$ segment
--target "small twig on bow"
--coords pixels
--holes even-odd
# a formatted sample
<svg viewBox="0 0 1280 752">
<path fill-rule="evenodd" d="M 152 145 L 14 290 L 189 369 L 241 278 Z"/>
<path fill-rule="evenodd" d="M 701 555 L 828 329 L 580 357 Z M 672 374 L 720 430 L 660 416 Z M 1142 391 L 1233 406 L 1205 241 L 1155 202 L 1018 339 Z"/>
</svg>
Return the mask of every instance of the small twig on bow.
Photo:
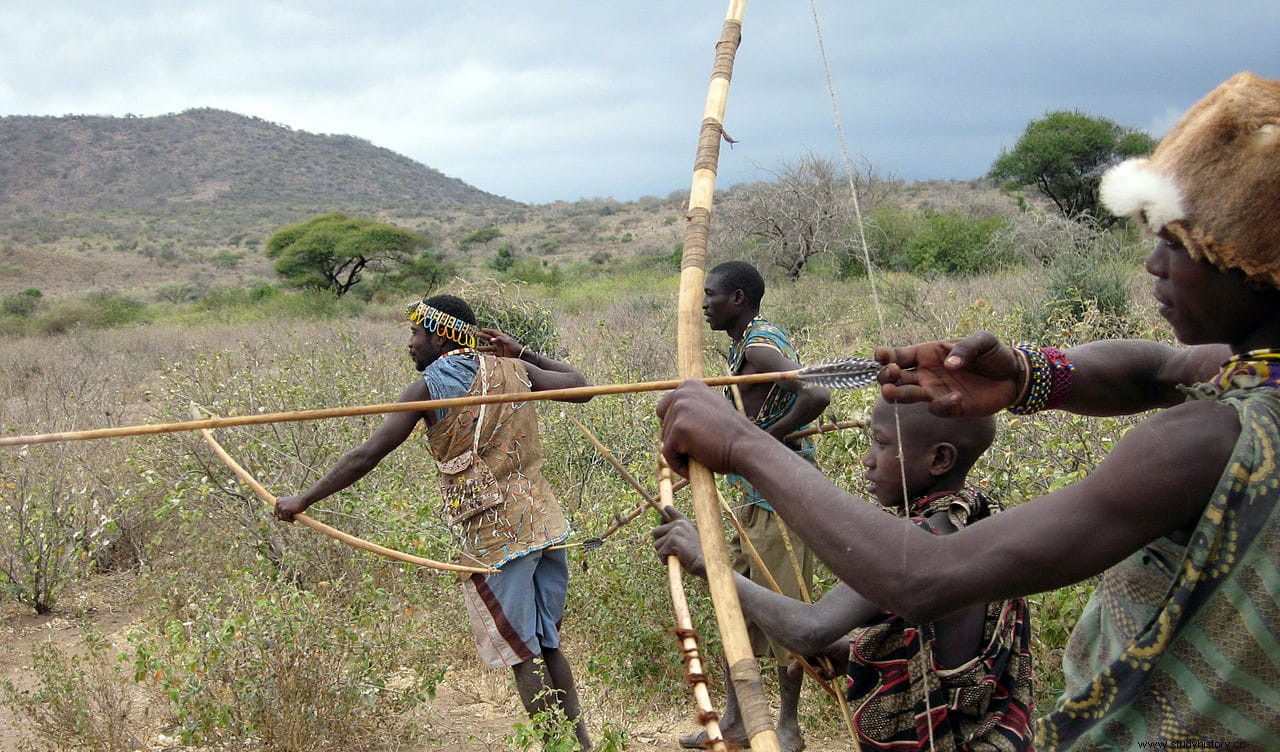
<svg viewBox="0 0 1280 752">
<path fill-rule="evenodd" d="M 870 419 L 865 417 L 831 423 L 821 424 L 805 429 L 787 434 L 784 438 L 788 441 L 794 441 L 801 438 L 851 428 L 870 428 Z"/>
<path fill-rule="evenodd" d="M 571 415 L 566 415 L 583 433 L 603 456 L 623 477 L 644 500 L 643 502 L 625 515 L 615 515 L 615 522 L 599 536 L 586 539 L 576 544 L 569 544 L 558 547 L 565 548 L 576 545 L 588 551 L 600 548 L 607 538 L 635 519 L 649 507 L 661 514 L 662 508 L 657 499 L 647 490 L 594 434 L 583 424 Z M 688 485 L 686 480 L 681 479 L 673 484 L 673 491 Z"/>
</svg>

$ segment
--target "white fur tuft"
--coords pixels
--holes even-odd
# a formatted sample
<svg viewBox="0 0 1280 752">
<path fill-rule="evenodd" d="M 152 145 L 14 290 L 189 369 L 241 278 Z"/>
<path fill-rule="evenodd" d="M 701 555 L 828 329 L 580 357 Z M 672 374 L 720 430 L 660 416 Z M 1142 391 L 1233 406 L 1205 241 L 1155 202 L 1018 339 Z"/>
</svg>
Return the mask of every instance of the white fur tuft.
<svg viewBox="0 0 1280 752">
<path fill-rule="evenodd" d="M 1099 189 L 1102 202 L 1111 212 L 1119 216 L 1128 216 L 1144 219 L 1149 231 L 1158 232 L 1171 221 L 1186 218 L 1186 211 L 1178 188 L 1171 179 L 1152 168 L 1148 159 L 1130 159 L 1110 169 L 1103 175 Z"/>
</svg>

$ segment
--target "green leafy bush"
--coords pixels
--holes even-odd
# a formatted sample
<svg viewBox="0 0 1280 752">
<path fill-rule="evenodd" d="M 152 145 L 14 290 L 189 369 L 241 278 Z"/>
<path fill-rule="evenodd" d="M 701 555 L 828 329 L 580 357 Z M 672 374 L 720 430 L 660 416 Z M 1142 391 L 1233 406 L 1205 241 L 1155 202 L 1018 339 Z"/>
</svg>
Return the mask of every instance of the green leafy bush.
<svg viewBox="0 0 1280 752">
<path fill-rule="evenodd" d="M 508 269 L 506 277 L 516 281 L 531 284 L 544 285 L 552 288 L 557 287 L 563 283 L 566 275 L 558 265 L 548 265 L 546 261 L 540 262 L 534 259 L 526 259 L 517 262 Z"/>
<path fill-rule="evenodd" d="M 0 312 L 11 315 L 25 317 L 35 312 L 40 305 L 43 294 L 39 289 L 29 288 L 20 292 L 3 296 L 0 300 Z"/>
<path fill-rule="evenodd" d="M 1127 336 L 1129 331 L 1128 320 L 1131 309 L 1130 295 L 1125 274 L 1113 266 L 1086 257 L 1057 262 L 1049 268 L 1045 287 L 1046 299 L 1039 321 L 1044 332 L 1060 327 L 1064 323 L 1080 323 L 1096 313 L 1097 322 L 1092 328 L 1109 337 Z"/>
<path fill-rule="evenodd" d="M 371 619 L 361 610 L 373 608 L 386 613 L 386 606 L 368 602 L 342 603 L 342 599 L 287 587 L 268 587 L 251 572 L 230 578 L 215 592 L 194 596 L 185 606 L 182 621 L 171 620 L 149 635 L 135 638 L 135 680 L 152 683 L 169 699 L 183 743 L 222 743 L 255 739 L 268 751 L 377 749 L 392 717 L 420 703 L 432 693 L 443 671 L 422 663 L 410 672 L 400 669 L 406 656 L 417 655 L 411 634 L 394 618 Z M 336 582 L 333 591 L 347 584 Z"/>
<path fill-rule="evenodd" d="M 501 229 L 494 227 L 488 227 L 473 232 L 465 236 L 457 242 L 461 248 L 476 244 L 484 244 L 502 236 Z"/>
<path fill-rule="evenodd" d="M 908 240 L 905 245 L 906 256 L 912 272 L 926 276 L 951 275 L 970 275 L 993 271 L 1009 262 L 992 251 L 991 242 L 996 233 L 1006 226 L 1007 220 L 1000 218 L 975 218 L 954 212 L 927 215 L 923 229 Z"/>
<path fill-rule="evenodd" d="M 10 455 L 0 466 L 0 548 L 0 584 L 9 597 L 29 606 L 39 613 L 50 612 L 65 586 L 92 571 L 94 556 L 108 543 L 116 528 L 106 502 L 88 482 L 93 462 L 84 448 L 65 445 L 53 445 L 24 449 Z"/>
<path fill-rule="evenodd" d="M 501 272 L 507 272 L 515 263 L 511 248 L 508 244 L 499 248 L 494 258 L 489 261 L 489 266 L 495 270 Z"/>
<path fill-rule="evenodd" d="M 17 715 L 27 721 L 26 729 L 33 745 L 28 749 L 117 750 L 140 749 L 137 733 L 143 724 L 135 716 L 129 678 L 124 667 L 101 635 L 90 632 L 84 635 L 83 650 L 67 651 L 50 642 L 40 642 L 31 650 L 32 669 L 37 681 L 35 689 L 20 691 L 7 679 L 2 687 L 4 703 L 15 710 Z"/>
<path fill-rule="evenodd" d="M 1140 266 L 1140 259 L 1146 252 L 1146 243 L 1117 232 L 1090 232 L 1079 222 L 1067 222 L 1081 229 L 1074 235 L 1062 235 L 1055 251 L 1045 264 L 1042 283 L 1043 303 L 1038 309 L 1026 308 L 1022 314 L 1033 337 L 1047 336 L 1051 333 L 1081 328 L 1093 336 L 1104 338 L 1136 336 L 1133 321 L 1134 304 L 1131 283 L 1134 268 Z"/>
<path fill-rule="evenodd" d="M 473 295 L 469 298 L 464 292 L 463 297 L 470 301 L 478 321 L 482 327 L 495 328 L 510 335 L 531 349 L 556 356 L 560 349 L 560 342 L 552 311 L 538 303 L 499 291 L 495 293 Z M 498 288 L 505 291 L 509 288 Z"/>
<path fill-rule="evenodd" d="M 920 213 L 884 206 L 875 208 L 869 219 L 865 232 L 872 262 L 881 270 L 906 271 L 911 270 L 911 260 L 908 254 L 908 244 L 926 228 L 926 220 Z M 865 262 L 860 253 L 851 252 L 841 268 L 845 277 L 866 275 Z"/>
<path fill-rule="evenodd" d="M 147 322 L 152 317 L 144 303 L 132 297 L 110 292 L 97 292 L 75 299 L 63 299 L 50 306 L 46 313 L 37 318 L 38 331 L 45 334 L 58 334 L 80 329 L 105 329 Z"/>
</svg>

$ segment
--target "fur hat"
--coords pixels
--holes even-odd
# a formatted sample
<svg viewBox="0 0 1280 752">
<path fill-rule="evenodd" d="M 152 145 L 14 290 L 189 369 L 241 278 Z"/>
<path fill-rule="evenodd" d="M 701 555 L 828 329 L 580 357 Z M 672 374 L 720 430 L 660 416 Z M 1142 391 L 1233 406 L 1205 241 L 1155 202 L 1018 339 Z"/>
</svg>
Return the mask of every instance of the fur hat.
<svg viewBox="0 0 1280 752">
<path fill-rule="evenodd" d="M 1280 84 L 1243 71 L 1222 84 L 1197 103 L 1173 127 L 1148 158 L 1130 159 L 1110 169 L 1102 178 L 1100 193 L 1103 204 L 1114 214 L 1138 218 L 1149 232 L 1172 234 L 1194 258 L 1206 260 L 1223 270 L 1239 269 L 1251 279 L 1280 288 Z"/>
</svg>

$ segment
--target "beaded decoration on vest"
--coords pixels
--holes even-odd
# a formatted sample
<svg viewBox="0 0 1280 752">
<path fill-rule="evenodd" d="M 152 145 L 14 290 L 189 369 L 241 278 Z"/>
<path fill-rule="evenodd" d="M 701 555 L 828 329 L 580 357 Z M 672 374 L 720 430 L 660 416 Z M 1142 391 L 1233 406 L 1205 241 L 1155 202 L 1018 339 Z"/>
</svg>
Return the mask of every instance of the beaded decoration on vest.
<svg viewBox="0 0 1280 752">
<path fill-rule="evenodd" d="M 1263 387 L 1280 388 L 1280 351 L 1267 349 L 1244 352 L 1237 355 L 1224 362 L 1219 373 L 1207 383 L 1222 391 L 1232 388 L 1248 388 Z"/>
</svg>

